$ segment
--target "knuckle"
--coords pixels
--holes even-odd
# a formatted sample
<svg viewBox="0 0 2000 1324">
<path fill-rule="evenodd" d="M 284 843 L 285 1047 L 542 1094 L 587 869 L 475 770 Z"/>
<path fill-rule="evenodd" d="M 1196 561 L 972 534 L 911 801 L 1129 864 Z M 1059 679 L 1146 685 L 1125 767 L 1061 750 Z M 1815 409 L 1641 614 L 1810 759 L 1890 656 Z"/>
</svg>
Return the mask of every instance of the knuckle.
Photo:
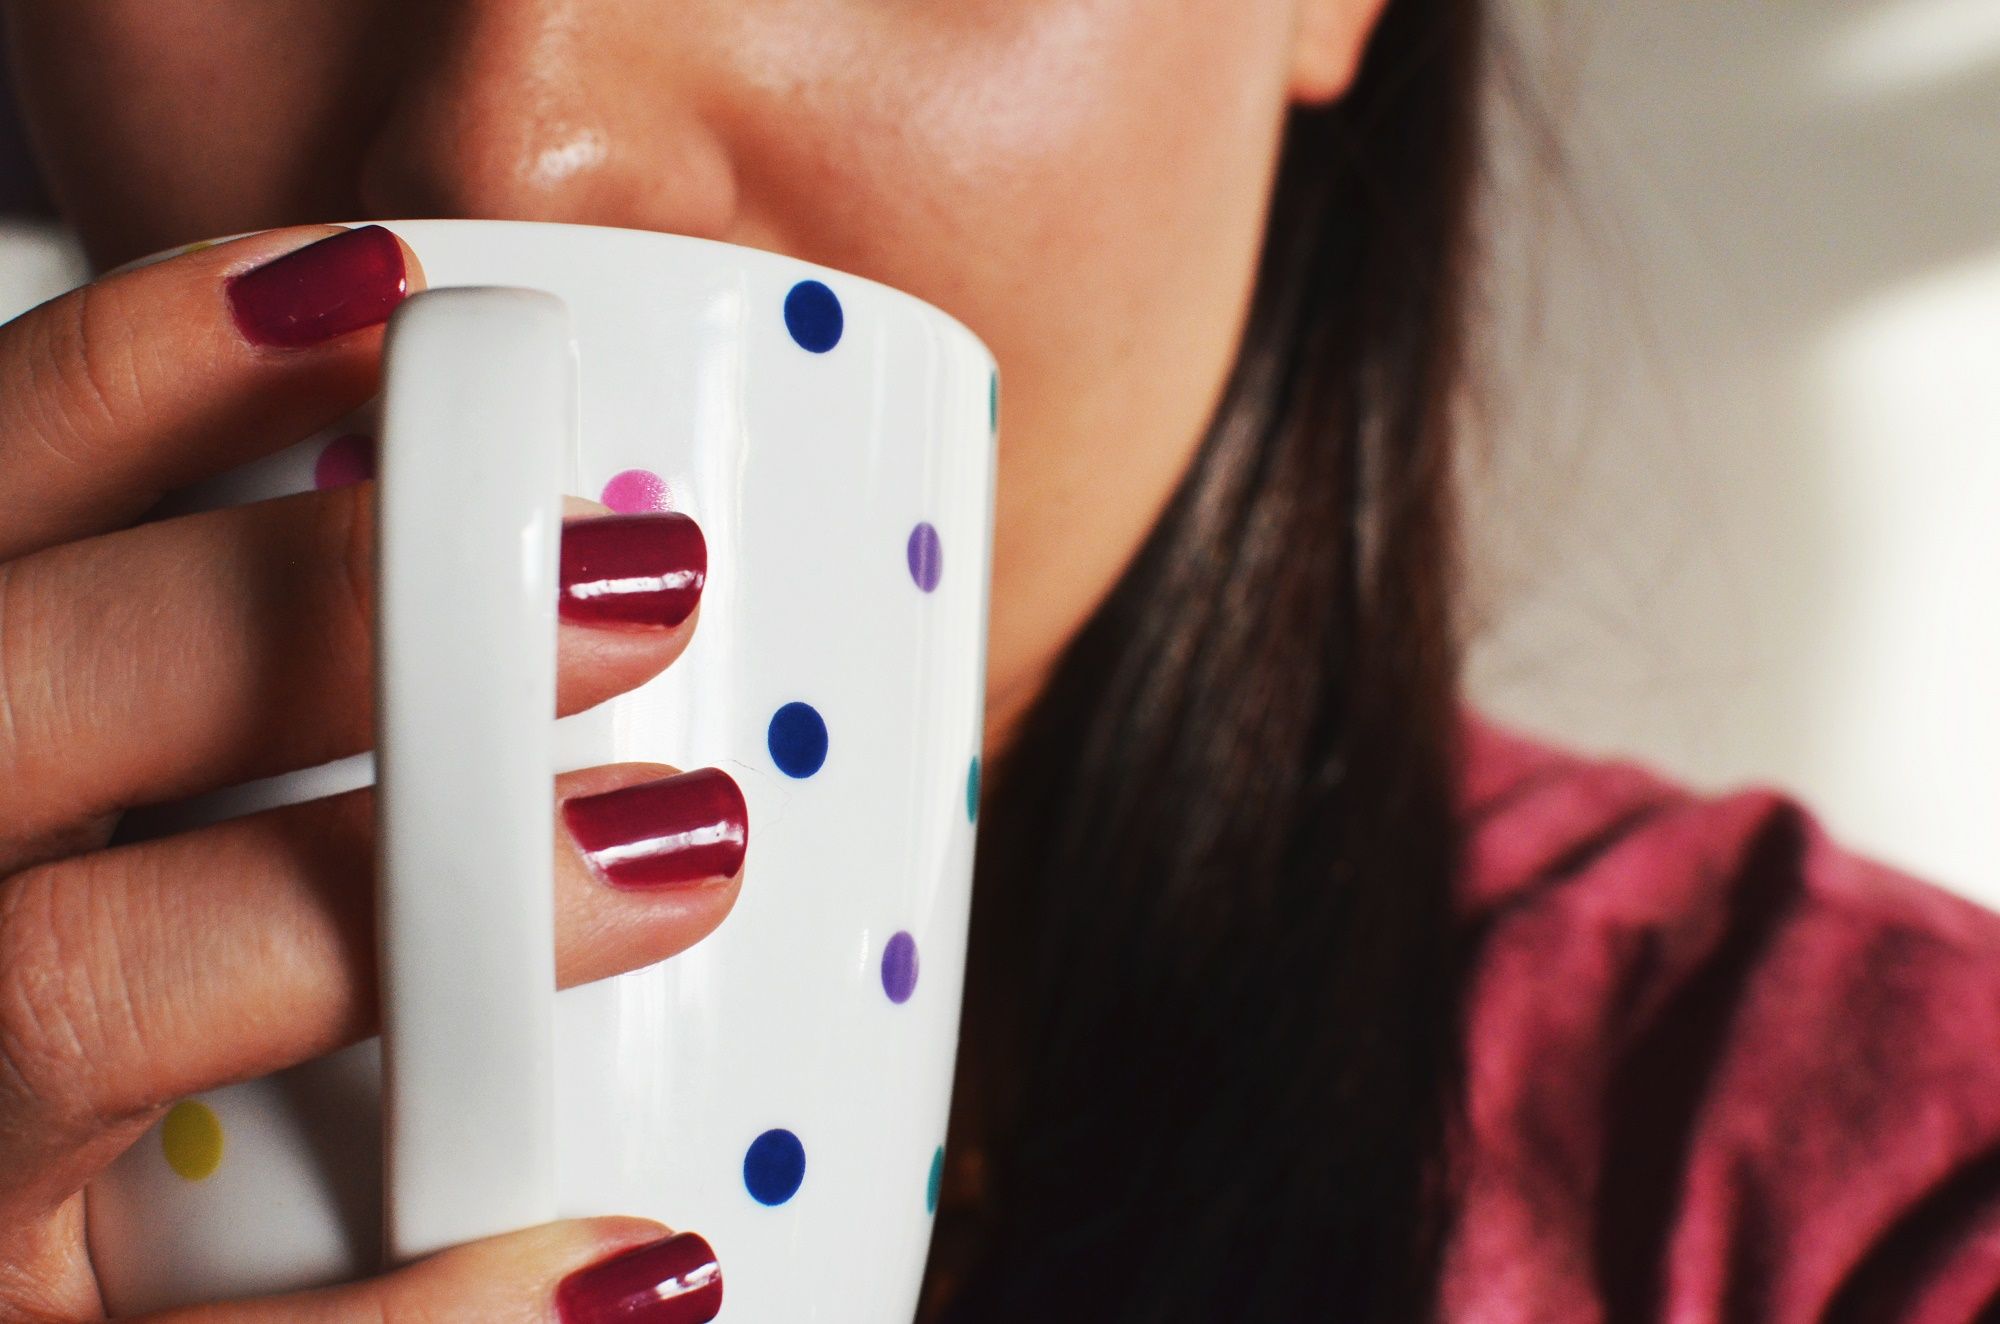
<svg viewBox="0 0 2000 1324">
<path fill-rule="evenodd" d="M 33 652 L 23 653 L 23 629 L 20 609 L 14 600 L 18 589 L 12 563 L 0 563 L 0 786 L 12 780 L 21 746 L 21 716 L 28 698 L 18 691 L 25 680 L 39 685 L 42 668 L 35 665 Z"/>
<path fill-rule="evenodd" d="M 104 441 L 114 435 L 117 421 L 144 411 L 143 377 L 128 320 L 120 310 L 121 297 L 93 282 L 52 303 L 33 321 L 39 337 L 28 346 L 29 390 L 23 394 L 33 411 L 27 431 L 57 463 L 79 468 L 96 463 Z"/>
<path fill-rule="evenodd" d="M 87 1125 L 107 1120 L 100 1101 L 94 1099 L 89 1081 L 95 1064 L 135 1060 L 128 1046 L 138 1030 L 115 945 L 104 940 L 119 929 L 107 911 L 106 890 L 77 875 L 95 867 L 79 860 L 63 868 L 39 865 L 12 876 L 0 890 L 0 1089 L 17 1094 L 37 1116 Z"/>
<path fill-rule="evenodd" d="M 0 874 L 77 850 L 97 848 L 108 834 L 118 807 L 94 800 L 77 800 L 50 789 L 64 784 L 61 762 L 98 737 L 107 686 L 102 677 L 71 646 L 78 605 L 73 594 L 66 602 L 62 584 L 44 557 L 0 563 L 0 802 L 12 811 L 0 818 Z M 102 612 L 93 614 L 94 628 L 109 636 L 112 632 Z"/>
<path fill-rule="evenodd" d="M 27 785 L 36 774 L 30 758 L 35 748 L 64 748 L 67 738 L 75 734 L 67 726 L 66 684 L 58 666 L 52 665 L 51 620 L 45 594 L 36 591 L 36 576 L 22 572 L 18 562 L 0 563 L 0 787 Z"/>
</svg>

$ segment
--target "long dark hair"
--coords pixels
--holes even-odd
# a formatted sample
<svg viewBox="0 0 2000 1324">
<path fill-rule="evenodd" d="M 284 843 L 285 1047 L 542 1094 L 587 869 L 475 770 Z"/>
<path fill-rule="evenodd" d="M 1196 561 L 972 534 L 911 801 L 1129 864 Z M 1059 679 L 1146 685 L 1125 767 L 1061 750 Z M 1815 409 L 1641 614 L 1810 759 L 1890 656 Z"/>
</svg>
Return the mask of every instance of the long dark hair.
<svg viewBox="0 0 2000 1324">
<path fill-rule="evenodd" d="M 1160 525 L 1073 645 L 991 781 L 982 821 L 961 1072 L 952 1134 L 954 1191 L 941 1217 L 930 1282 L 955 1324 L 983 1321 L 1418 1321 L 1431 1315 L 1450 1201 L 1449 1138 L 1460 1089 L 1459 1005 L 1466 950 L 1452 896 L 1460 839 L 1451 808 L 1457 701 L 1451 443 L 1484 22 L 1470 0 L 1390 0 L 1352 91 L 1335 106 L 1292 111 L 1275 188 L 1258 288 L 1236 369 L 1209 436 Z"/>
</svg>

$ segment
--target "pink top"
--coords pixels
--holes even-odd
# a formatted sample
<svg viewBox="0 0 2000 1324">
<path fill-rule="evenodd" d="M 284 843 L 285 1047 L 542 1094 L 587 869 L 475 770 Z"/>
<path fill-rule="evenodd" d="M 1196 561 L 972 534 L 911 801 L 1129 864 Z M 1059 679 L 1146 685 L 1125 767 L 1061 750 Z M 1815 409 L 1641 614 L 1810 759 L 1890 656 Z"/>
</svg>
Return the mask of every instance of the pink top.
<svg viewBox="0 0 2000 1324">
<path fill-rule="evenodd" d="M 2000 1316 L 2000 916 L 1839 847 L 1795 799 L 1764 787 L 1697 795 L 1640 763 L 1568 753 L 1486 717 L 1468 714 L 1463 808 L 1471 828 L 1467 900 L 1490 934 L 1469 996 L 1468 1123 L 1460 1220 L 1448 1251 L 1444 1303 L 1453 1324 L 1702 1323 L 1946 1324 Z"/>
</svg>

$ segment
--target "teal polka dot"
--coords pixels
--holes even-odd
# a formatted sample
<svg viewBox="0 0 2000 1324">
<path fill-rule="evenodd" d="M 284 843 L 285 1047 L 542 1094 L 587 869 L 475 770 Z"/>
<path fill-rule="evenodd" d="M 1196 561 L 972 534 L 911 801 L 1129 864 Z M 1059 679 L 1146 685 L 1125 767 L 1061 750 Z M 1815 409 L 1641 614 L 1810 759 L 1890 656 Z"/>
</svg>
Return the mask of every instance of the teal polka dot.
<svg viewBox="0 0 2000 1324">
<path fill-rule="evenodd" d="M 938 1206 L 944 1170 L 944 1148 L 940 1145 L 935 1151 L 928 1178 L 926 1194 L 926 1203 L 927 1213 L 935 1215 Z"/>
<path fill-rule="evenodd" d="M 989 383 L 989 430 L 997 433 L 997 420 L 998 386 L 997 372 L 990 374 Z"/>
<path fill-rule="evenodd" d="M 975 755 L 970 762 L 966 784 L 966 810 L 969 822 L 976 821 L 979 800 L 981 776 L 981 766 L 979 757 Z"/>
</svg>

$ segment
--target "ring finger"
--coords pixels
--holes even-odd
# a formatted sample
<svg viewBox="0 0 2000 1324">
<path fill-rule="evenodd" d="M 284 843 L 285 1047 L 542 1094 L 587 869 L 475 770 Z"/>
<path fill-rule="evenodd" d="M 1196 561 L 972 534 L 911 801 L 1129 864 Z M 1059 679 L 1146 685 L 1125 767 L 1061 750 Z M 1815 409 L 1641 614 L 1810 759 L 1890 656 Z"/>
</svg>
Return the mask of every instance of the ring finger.
<svg viewBox="0 0 2000 1324">
<path fill-rule="evenodd" d="M 366 1037 L 376 1027 L 372 789 L 237 818 L 205 829 L 37 866 L 0 883 L 0 1172 L 6 1173 L 0 1227 L 50 1211 L 132 1141 L 168 1103 L 187 1094 L 277 1070 Z M 682 774 L 660 766 L 624 763 L 559 776 L 555 892 L 558 983 L 567 987 L 649 964 L 688 947 L 719 924 L 735 900 L 748 831 L 745 804 L 732 778 L 713 768 Z"/>
</svg>

